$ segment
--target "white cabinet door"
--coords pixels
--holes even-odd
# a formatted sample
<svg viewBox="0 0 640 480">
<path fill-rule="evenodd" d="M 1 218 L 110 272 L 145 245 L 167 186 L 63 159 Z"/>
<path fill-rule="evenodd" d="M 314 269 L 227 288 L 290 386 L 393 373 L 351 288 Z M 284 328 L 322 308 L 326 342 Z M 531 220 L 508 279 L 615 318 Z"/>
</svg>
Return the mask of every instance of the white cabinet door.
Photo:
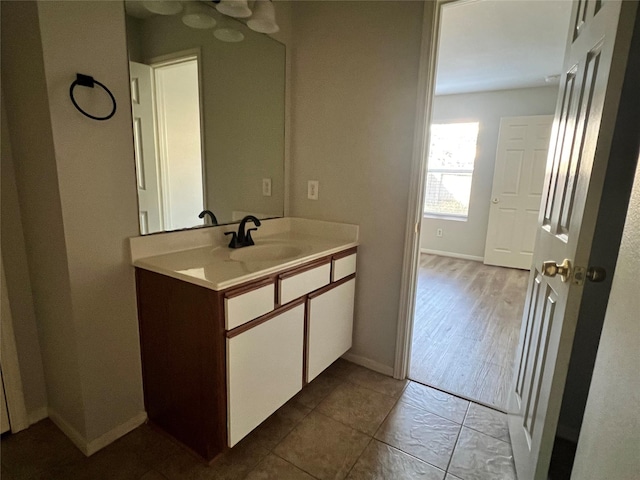
<svg viewBox="0 0 640 480">
<path fill-rule="evenodd" d="M 543 116 L 505 117 L 501 119 L 495 167 L 484 260 L 486 264 L 525 269 L 529 269 L 531 265 L 544 180 L 553 116 L 544 114 Z"/>
<path fill-rule="evenodd" d="M 228 429 L 228 446 L 232 447 L 298 392 L 302 387 L 303 364 L 304 304 L 300 303 L 294 307 L 276 315 L 268 320 L 237 335 L 227 339 Z"/>
<path fill-rule="evenodd" d="M 309 295 L 308 308 L 309 325 L 308 330 L 308 358 L 307 381 L 311 381 L 338 358 L 351 348 L 352 342 L 353 312 L 354 308 L 355 278 L 318 294 Z"/>
</svg>

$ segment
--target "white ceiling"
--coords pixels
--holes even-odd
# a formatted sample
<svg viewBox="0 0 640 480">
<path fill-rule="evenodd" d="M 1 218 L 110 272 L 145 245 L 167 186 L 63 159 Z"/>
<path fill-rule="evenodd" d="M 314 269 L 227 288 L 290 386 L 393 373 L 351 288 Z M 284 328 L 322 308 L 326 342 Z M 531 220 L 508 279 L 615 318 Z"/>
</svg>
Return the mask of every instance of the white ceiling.
<svg viewBox="0 0 640 480">
<path fill-rule="evenodd" d="M 571 0 L 477 0 L 450 4 L 443 7 L 442 25 L 437 67 L 436 94 L 440 95 L 543 86 L 547 85 L 545 76 L 560 75 L 569 27 Z"/>
</svg>

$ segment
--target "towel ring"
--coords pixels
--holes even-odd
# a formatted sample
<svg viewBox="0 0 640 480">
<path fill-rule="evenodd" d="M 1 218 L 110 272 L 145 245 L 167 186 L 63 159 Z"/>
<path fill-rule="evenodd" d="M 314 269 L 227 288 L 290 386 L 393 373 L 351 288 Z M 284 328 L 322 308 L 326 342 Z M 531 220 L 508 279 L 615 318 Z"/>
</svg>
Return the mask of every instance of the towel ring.
<svg viewBox="0 0 640 480">
<path fill-rule="evenodd" d="M 69 94 L 72 102 L 76 109 L 86 116 L 92 119 L 102 121 L 110 119 L 116 113 L 116 101 L 113 95 L 105 85 L 90 76 L 81 74 L 78 73 L 75 81 L 71 84 Z M 102 88 L 109 96 L 113 104 L 113 110 L 106 116 L 102 117 L 98 117 L 90 114 L 85 111 L 79 106 L 74 97 L 74 88 L 79 85 L 85 87 L 94 88 L 94 84 L 96 84 Z"/>
</svg>

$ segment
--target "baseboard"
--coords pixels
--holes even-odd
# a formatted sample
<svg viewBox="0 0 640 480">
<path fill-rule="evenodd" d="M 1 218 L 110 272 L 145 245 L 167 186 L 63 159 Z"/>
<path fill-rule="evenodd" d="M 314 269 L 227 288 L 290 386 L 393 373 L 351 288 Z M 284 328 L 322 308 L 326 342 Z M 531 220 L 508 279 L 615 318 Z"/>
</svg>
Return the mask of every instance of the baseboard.
<svg viewBox="0 0 640 480">
<path fill-rule="evenodd" d="M 55 411 L 49 408 L 48 415 L 53 422 L 74 444 L 85 456 L 90 456 L 128 433 L 146 421 L 147 417 L 146 412 L 142 412 L 124 423 L 107 432 L 94 440 L 88 441 L 73 427 L 69 424 Z"/>
<path fill-rule="evenodd" d="M 48 411 L 48 407 L 44 407 L 40 408 L 28 413 L 29 426 L 30 425 L 32 425 L 48 417 L 49 415 Z"/>
<path fill-rule="evenodd" d="M 87 452 L 87 441 L 80 433 L 60 416 L 56 411 L 49 407 L 48 410 L 48 415 L 51 420 L 71 441 L 81 452 L 87 456 L 90 456 Z"/>
<path fill-rule="evenodd" d="M 87 451 L 86 455 L 88 456 L 93 454 L 130 432 L 145 422 L 147 418 L 146 412 L 142 412 L 137 415 L 126 422 L 116 427 L 97 438 L 87 443 Z"/>
<path fill-rule="evenodd" d="M 435 255 L 462 259 L 483 262 L 485 257 L 457 253 L 423 248 L 420 248 L 420 252 Z"/>
<path fill-rule="evenodd" d="M 393 367 L 388 366 L 380 363 L 371 359 L 350 353 L 345 353 L 342 358 L 358 365 L 360 365 L 369 369 L 388 376 L 393 376 Z"/>
<path fill-rule="evenodd" d="M 579 434 L 579 430 L 572 427 L 569 427 L 564 425 L 558 424 L 556 432 L 556 436 L 565 440 L 570 441 L 574 443 L 578 443 Z"/>
</svg>

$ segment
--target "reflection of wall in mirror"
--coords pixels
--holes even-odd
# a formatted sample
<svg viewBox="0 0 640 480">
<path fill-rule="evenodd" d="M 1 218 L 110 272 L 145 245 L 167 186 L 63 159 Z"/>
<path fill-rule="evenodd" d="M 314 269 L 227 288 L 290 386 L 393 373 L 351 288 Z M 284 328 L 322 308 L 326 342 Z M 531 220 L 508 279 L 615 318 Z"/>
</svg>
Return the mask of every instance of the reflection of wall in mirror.
<svg viewBox="0 0 640 480">
<path fill-rule="evenodd" d="M 143 20 L 127 16 L 127 31 L 130 60 L 143 63 L 179 52 L 200 49 L 206 187 L 206 207 L 214 212 L 221 224 L 235 221 L 233 211 L 255 212 L 269 216 L 282 216 L 284 207 L 284 142 L 285 46 L 266 36 L 253 32 L 242 25 L 238 25 L 245 35 L 245 40 L 239 43 L 225 43 L 214 39 L 212 30 L 199 30 L 186 27 L 178 16 L 153 16 Z M 272 196 L 262 196 L 262 178 L 272 178 Z M 194 225 L 201 223 L 197 217 L 198 212 L 194 212 Z"/>
</svg>

